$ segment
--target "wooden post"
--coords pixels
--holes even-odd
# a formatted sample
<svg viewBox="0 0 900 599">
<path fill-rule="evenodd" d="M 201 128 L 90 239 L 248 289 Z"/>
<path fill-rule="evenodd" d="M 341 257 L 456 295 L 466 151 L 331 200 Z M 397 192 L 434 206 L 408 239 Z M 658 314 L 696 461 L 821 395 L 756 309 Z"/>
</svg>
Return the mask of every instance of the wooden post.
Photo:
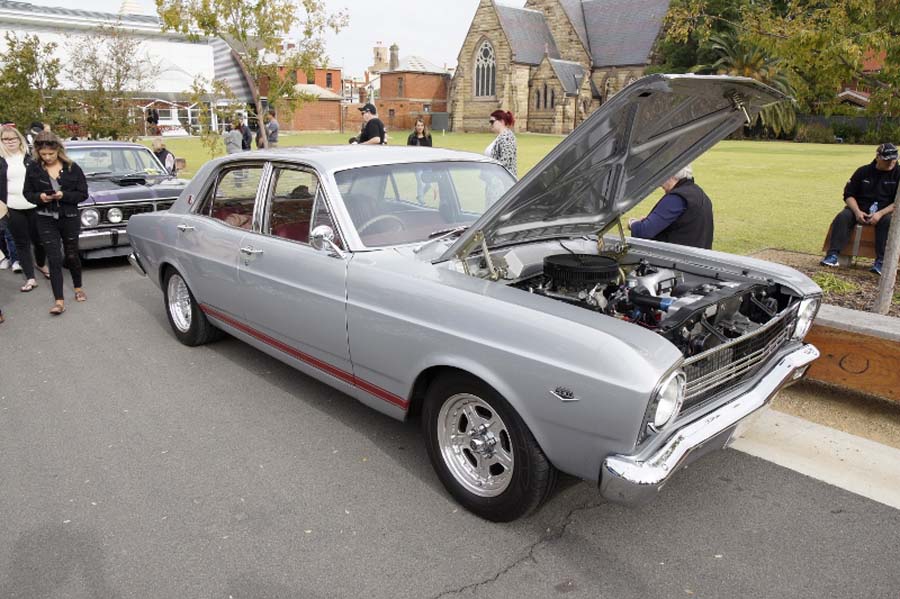
<svg viewBox="0 0 900 599">
<path fill-rule="evenodd" d="M 887 314 L 890 308 L 895 288 L 898 264 L 900 257 L 900 217 L 897 207 L 900 202 L 900 185 L 898 185 L 893 204 L 894 210 L 891 216 L 892 221 L 889 230 L 881 276 L 875 301 L 873 307 L 874 312 L 880 314 Z"/>
</svg>

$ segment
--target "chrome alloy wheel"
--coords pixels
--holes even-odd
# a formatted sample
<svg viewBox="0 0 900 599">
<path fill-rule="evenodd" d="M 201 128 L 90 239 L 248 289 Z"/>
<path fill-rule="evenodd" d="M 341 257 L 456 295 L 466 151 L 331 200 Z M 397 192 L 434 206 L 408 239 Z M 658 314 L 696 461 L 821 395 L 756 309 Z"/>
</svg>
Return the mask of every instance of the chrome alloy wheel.
<svg viewBox="0 0 900 599">
<path fill-rule="evenodd" d="M 481 497 L 494 497 L 500 495 L 509 485 L 513 476 L 514 460 L 511 441 L 506 425 L 492 406 L 475 395 L 465 393 L 453 395 L 444 402 L 440 410 L 437 421 L 438 444 L 443 460 L 453 477 L 470 492 Z"/>
<path fill-rule="evenodd" d="M 192 302 L 188 288 L 181 276 L 175 272 L 169 279 L 167 288 L 168 308 L 169 313 L 175 326 L 181 333 L 189 333 L 192 321 Z"/>
</svg>

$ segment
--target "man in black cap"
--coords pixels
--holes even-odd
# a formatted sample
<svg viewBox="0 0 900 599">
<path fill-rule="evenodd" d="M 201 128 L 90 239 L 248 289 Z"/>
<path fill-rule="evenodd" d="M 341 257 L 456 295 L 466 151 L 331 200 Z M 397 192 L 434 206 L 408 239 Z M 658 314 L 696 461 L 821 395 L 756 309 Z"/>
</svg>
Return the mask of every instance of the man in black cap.
<svg viewBox="0 0 900 599">
<path fill-rule="evenodd" d="M 893 143 L 883 143 L 877 148 L 875 160 L 857 169 L 844 188 L 844 200 L 846 207 L 834 218 L 828 252 L 821 262 L 823 266 L 838 267 L 838 255 L 849 239 L 851 230 L 855 224 L 876 226 L 876 259 L 870 271 L 880 275 L 882 270 L 884 254 L 894 206 L 894 200 L 900 180 L 900 169 L 897 164 L 898 150 Z"/>
<path fill-rule="evenodd" d="M 364 124 L 358 142 L 359 144 L 386 145 L 386 136 L 384 126 L 381 120 L 376 116 L 377 112 L 376 107 L 371 103 L 367 103 L 359 108 L 363 119 Z"/>
</svg>

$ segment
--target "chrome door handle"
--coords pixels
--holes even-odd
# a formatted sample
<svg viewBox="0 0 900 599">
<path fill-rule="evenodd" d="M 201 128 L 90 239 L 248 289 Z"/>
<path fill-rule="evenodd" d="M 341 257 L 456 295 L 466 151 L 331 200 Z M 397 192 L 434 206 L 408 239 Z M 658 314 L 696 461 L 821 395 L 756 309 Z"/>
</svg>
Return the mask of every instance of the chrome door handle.
<svg viewBox="0 0 900 599">
<path fill-rule="evenodd" d="M 192 226 L 184 224 L 179 224 L 177 227 L 178 230 L 183 232 L 188 231 L 193 231 L 195 228 Z"/>
<path fill-rule="evenodd" d="M 248 256 L 264 254 L 262 249 L 257 249 L 247 246 L 249 247 L 241 247 L 240 252 Z"/>
</svg>

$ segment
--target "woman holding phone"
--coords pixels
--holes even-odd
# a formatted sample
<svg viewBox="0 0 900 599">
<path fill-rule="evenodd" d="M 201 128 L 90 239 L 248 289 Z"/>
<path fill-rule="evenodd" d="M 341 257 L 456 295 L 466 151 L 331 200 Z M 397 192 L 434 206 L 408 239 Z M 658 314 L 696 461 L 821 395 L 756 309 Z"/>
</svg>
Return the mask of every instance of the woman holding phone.
<svg viewBox="0 0 900 599">
<path fill-rule="evenodd" d="M 57 316 L 65 311 L 62 268 L 64 262 L 72 277 L 76 301 L 86 301 L 86 296 L 82 287 L 82 274 L 78 243 L 80 232 L 80 215 L 77 205 L 88 197 L 87 181 L 81 168 L 68 157 L 60 140 L 52 132 L 44 131 L 35 136 L 33 153 L 34 162 L 27 167 L 24 188 L 24 197 L 36 207 L 38 233 L 47 255 L 51 284 L 55 302 L 49 313 Z"/>
</svg>

